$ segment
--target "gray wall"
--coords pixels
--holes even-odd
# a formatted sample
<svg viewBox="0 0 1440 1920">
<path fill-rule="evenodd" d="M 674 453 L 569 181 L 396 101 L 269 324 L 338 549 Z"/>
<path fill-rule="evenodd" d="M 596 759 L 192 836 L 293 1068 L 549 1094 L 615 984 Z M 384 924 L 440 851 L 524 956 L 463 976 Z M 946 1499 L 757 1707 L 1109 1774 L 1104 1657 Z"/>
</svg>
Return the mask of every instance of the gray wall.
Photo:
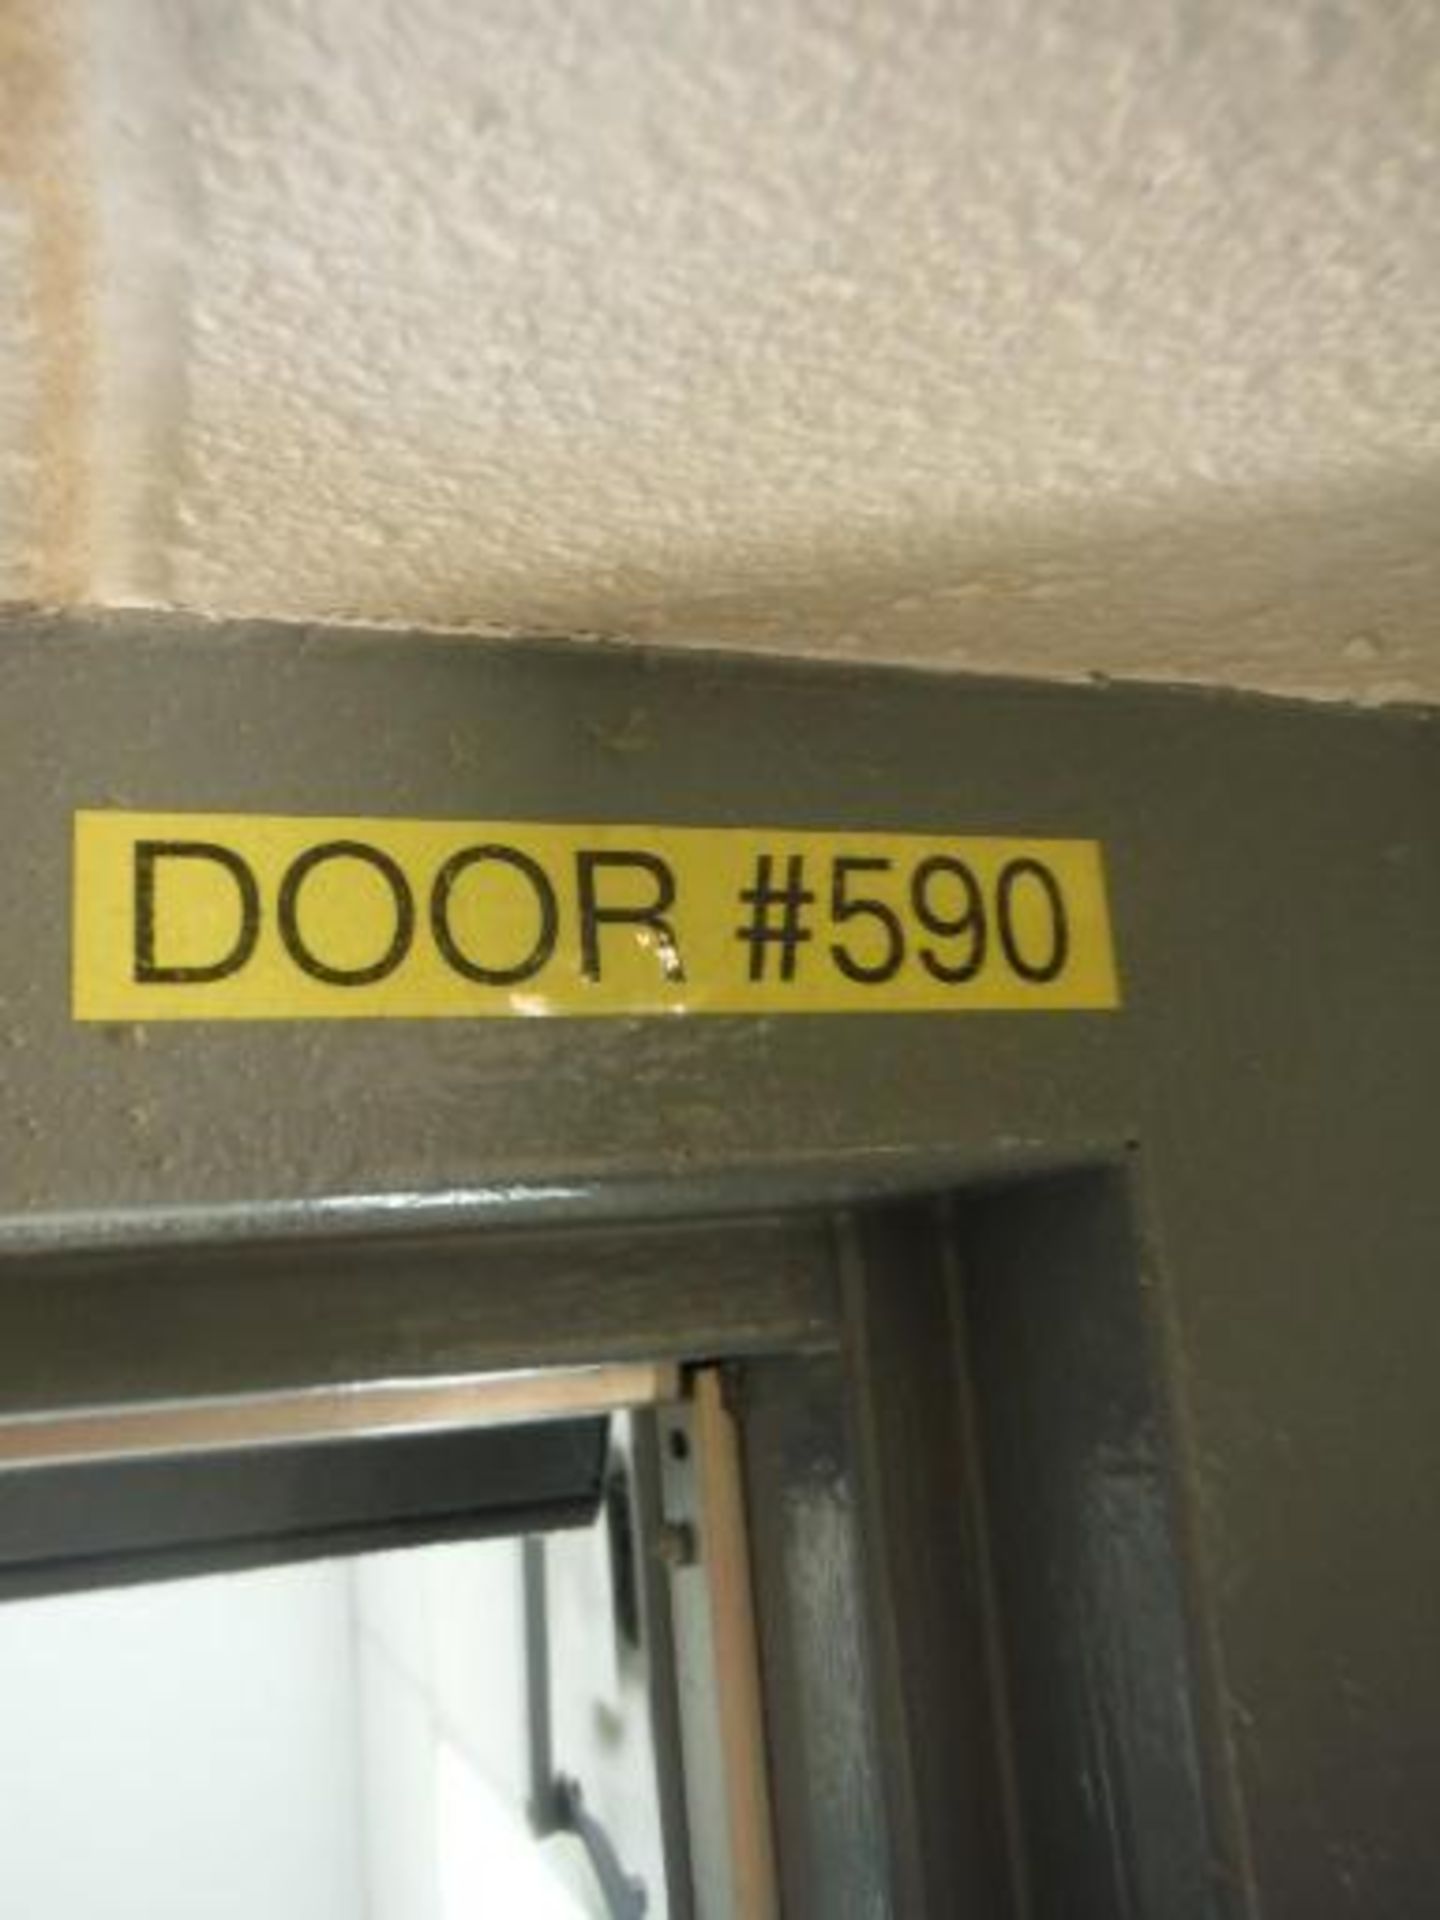
<svg viewBox="0 0 1440 1920">
<path fill-rule="evenodd" d="M 6 1047 L 0 1198 L 11 1255 L 115 1237 L 516 1219 L 527 1213 L 702 1208 L 891 1186 L 958 1185 L 1037 1165 L 1124 1160 L 1132 1167 L 1150 1282 L 1162 1301 L 1200 1618 L 1215 1644 L 1256 1889 L 1267 1916 L 1420 1914 L 1440 1899 L 1440 1438 L 1437 1166 L 1437 733 L 1427 716 L 1349 713 L 1157 691 L 1024 686 L 734 661 L 466 643 L 115 618 L 13 627 L 0 661 L 6 935 L 0 966 Z M 84 1028 L 68 1019 L 67 839 L 74 807 L 101 806 L 1088 835 L 1105 842 L 1126 1004 L 1120 1014 Z"/>
</svg>

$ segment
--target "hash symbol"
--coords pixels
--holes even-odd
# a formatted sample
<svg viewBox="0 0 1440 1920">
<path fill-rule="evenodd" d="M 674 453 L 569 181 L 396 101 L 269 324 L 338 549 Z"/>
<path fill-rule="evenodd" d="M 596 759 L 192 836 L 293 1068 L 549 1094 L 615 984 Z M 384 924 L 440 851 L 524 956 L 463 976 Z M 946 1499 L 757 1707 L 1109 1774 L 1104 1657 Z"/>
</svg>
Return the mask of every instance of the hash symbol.
<svg viewBox="0 0 1440 1920">
<path fill-rule="evenodd" d="M 741 892 L 740 900 L 754 909 L 747 924 L 737 928 L 735 938 L 749 943 L 749 979 L 753 982 L 765 980 L 769 946 L 779 946 L 779 978 L 785 982 L 794 981 L 798 946 L 814 937 L 801 923 L 803 909 L 814 904 L 816 894 L 803 886 L 804 855 L 792 854 L 786 857 L 784 885 L 774 884 L 774 857 L 768 853 L 757 856 L 754 884 Z"/>
</svg>

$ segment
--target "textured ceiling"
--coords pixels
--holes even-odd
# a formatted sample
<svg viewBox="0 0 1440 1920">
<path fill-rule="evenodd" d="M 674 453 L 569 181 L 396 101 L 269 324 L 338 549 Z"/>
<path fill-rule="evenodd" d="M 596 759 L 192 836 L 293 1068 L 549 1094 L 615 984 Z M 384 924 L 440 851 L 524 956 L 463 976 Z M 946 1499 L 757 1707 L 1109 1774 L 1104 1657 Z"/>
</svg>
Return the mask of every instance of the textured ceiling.
<svg viewBox="0 0 1440 1920">
<path fill-rule="evenodd" d="M 505 629 L 559 629 L 1037 673 L 1146 675 L 1371 699 L 1440 697 L 1440 8 L 1424 0 L 374 0 L 0 0 L 0 595 Z"/>
</svg>

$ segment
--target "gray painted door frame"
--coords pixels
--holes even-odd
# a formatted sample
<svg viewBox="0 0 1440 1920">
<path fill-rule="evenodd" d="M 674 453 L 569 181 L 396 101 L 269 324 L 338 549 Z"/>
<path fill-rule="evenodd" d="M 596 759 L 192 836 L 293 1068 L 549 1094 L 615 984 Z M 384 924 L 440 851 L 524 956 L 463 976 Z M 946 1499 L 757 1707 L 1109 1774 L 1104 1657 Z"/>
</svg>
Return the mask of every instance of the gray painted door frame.
<svg viewBox="0 0 1440 1920">
<path fill-rule="evenodd" d="M 1439 1409 L 1431 1381 L 1440 1335 L 1440 1184 L 1434 1176 L 1440 861 L 1434 716 L 1342 711 L 1155 689 L 1037 686 L 620 649 L 90 615 L 13 619 L 0 650 L 0 788 L 4 795 L 4 1151 L 0 1158 L 0 1406 L 12 1412 L 171 1383 L 187 1393 L 268 1377 L 354 1377 L 381 1361 L 480 1351 L 618 1353 L 628 1296 L 654 1352 L 696 1357 L 697 1316 L 680 1283 L 627 1296 L 628 1242 L 721 1217 L 769 1249 L 796 1344 L 853 1297 L 854 1279 L 826 1280 L 831 1214 L 938 1196 L 960 1210 L 953 1258 L 975 1274 L 963 1316 L 995 1591 L 1062 1650 L 1076 1622 L 1013 1585 L 1024 1555 L 997 1518 L 1000 1484 L 1037 1486 L 1038 1526 L 1107 1619 L 1157 1590 L 1153 1488 L 1161 1482 L 1180 1589 L 1155 1644 L 1173 1651 L 1178 1618 L 1196 1698 L 1205 1833 L 1226 1899 L 1267 1918 L 1426 1912 L 1440 1895 Z M 69 1018 L 69 844 L 76 808 L 146 809 L 1085 837 L 1104 845 L 1125 999 L 1116 1013 L 78 1026 Z M 1089 1352 L 1075 1299 L 1109 1300 L 996 1197 L 1027 1184 L 1035 1220 L 1069 1209 L 1073 1245 L 1123 1247 L 1140 1325 Z M 1013 1716 L 1001 1832 L 1028 1833 L 1073 1715 L 1035 1744 L 1027 1698 L 1075 1699 L 989 1646 Z M 1016 1372 L 1047 1387 L 1038 1432 L 1072 1431 L 1082 1456 L 1144 1469 L 1068 1476 L 986 1385 Z M 473 1288 L 467 1247 L 503 1249 L 526 1226 L 547 1227 L 546 1281 Z M 1122 1447 L 1060 1361 L 1067 1344 L 1114 1388 Z M 421 1236 L 445 1244 L 392 1296 L 380 1267 Z M 740 1349 L 755 1271 L 742 1257 L 724 1292 Z M 1086 1561 L 1075 1512 L 1135 1551 Z M 1031 1248 L 1018 1286 L 989 1283 Z M 1046 1182 L 1085 1180 L 1083 1204 Z"/>
</svg>

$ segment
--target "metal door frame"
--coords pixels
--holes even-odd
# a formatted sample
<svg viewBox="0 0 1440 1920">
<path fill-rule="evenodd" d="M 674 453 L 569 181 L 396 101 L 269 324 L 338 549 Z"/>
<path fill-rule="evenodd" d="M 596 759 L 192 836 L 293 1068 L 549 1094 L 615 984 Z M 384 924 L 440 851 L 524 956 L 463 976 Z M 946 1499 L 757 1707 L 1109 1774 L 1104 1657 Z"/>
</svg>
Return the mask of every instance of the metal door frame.
<svg viewBox="0 0 1440 1920">
<path fill-rule="evenodd" d="M 975 1195 L 1052 1172 L 1126 1168 L 1140 1287 L 1164 1412 L 1188 1634 L 1208 1711 L 1197 1737 L 1233 1790 L 1212 1816 L 1222 1895 L 1246 1916 L 1425 1911 L 1440 1888 L 1440 1643 L 1434 1607 L 1440 1417 L 1429 1375 L 1440 1334 L 1440 1185 L 1433 1176 L 1440 868 L 1434 714 L 1350 711 L 1160 689 L 1050 686 L 619 649 L 85 613 L 15 617 L 0 643 L 4 1058 L 0 1220 L 0 1410 L 73 1406 L 102 1397 L 405 1374 L 426 1353 L 464 1370 L 476 1357 L 622 1359 L 636 1336 L 655 1355 L 767 1351 L 753 1263 L 737 1257 L 723 1285 L 705 1248 L 686 1256 L 676 1221 L 811 1211 L 734 1230 L 778 1262 L 781 1322 L 812 1351 L 845 1316 L 823 1274 L 824 1211 L 924 1195 Z M 1117 1014 L 508 1021 L 80 1028 L 69 1019 L 69 843 L 77 807 L 217 811 L 1081 836 L 1105 846 L 1125 1004 Z M 477 1288 L 468 1236 L 504 1269 L 508 1239 L 525 1222 L 555 1228 L 554 1250 Z M 639 1284 L 629 1279 L 624 1221 L 676 1263 Z M 436 1251 L 393 1290 L 375 1253 L 425 1240 Z M 997 1314 L 983 1330 L 1001 1348 L 1016 1335 Z M 1002 1268 L 992 1224 L 973 1230 Z"/>
<path fill-rule="evenodd" d="M 476 1532 L 476 1520 L 457 1512 L 409 1521 L 396 1505 L 366 1513 L 354 1439 L 226 1456 L 210 1545 L 164 1552 L 164 1520 L 206 1476 L 205 1456 L 162 1457 L 227 1409 L 253 1415 L 307 1406 L 306 1394 L 348 1398 L 361 1422 L 377 1393 L 435 1405 L 444 1428 L 418 1446 L 417 1473 L 470 1476 L 483 1503 L 485 1434 L 465 1431 L 457 1366 L 482 1384 L 509 1368 L 609 1362 L 571 1391 L 613 1399 L 626 1379 L 687 1363 L 724 1380 L 739 1437 L 753 1538 L 764 1723 L 783 1910 L 843 1920 L 936 1913 L 1107 1915 L 1124 1908 L 1169 1920 L 1204 1920 L 1240 1909 L 1235 1796 L 1183 1534 L 1162 1332 L 1140 1284 L 1128 1170 L 1097 1167 L 953 1194 L 761 1217 L 444 1236 L 36 1256 L 0 1268 L 0 1352 L 11 1356 L 0 1441 L 48 1446 L 70 1497 L 58 1513 L 33 1469 L 0 1491 L 12 1558 L 41 1519 L 50 1552 L 11 1571 L 19 1590 L 236 1564 L 362 1544 Z M 645 1439 L 647 1610 L 659 1659 L 713 1644 L 714 1547 L 666 1462 L 689 1411 L 672 1391 Z M 662 1754 L 699 1770 L 690 1805 L 732 1819 L 734 1782 L 711 1776 L 706 1754 L 717 1728 L 687 1729 L 665 1685 L 656 1690 Z M 286 1488 L 318 1486 L 332 1468 L 353 1488 L 346 1527 L 265 1535 L 266 1512 L 304 1507 Z M 1111 1619 L 1109 1666 L 1090 1660 L 1086 1638 L 1107 1595 L 1092 1558 L 1136 1545 L 1151 1552 Z M 1152 1530 L 1097 1540 L 1085 1476 L 1119 1469 Z M 1147 1816 L 1121 1833 L 1087 1818 L 1073 1787 L 1107 1739 L 1111 1800 Z M 1194 1711 L 1193 1746 L 1172 1766 L 1151 1725 L 1177 1678 Z M 127 1468 L 93 1464 L 106 1436 L 138 1436 L 145 1452 Z M 1064 1604 L 1029 1569 L 1029 1556 L 1068 1555 Z M 179 1349 L 153 1337 L 183 1295 L 195 1310 Z M 665 1818 L 681 1866 L 690 1850 L 672 1786 Z M 67 1407 L 33 1363 L 65 1355 Z M 1045 1691 L 1024 1684 L 1042 1646 L 1055 1650 Z M 101 1512 L 111 1565 L 82 1553 Z M 208 1400 L 175 1402 L 205 1359 Z M 66 1463 L 75 1436 L 94 1432 L 91 1461 Z M 1057 1365 L 1075 1380 L 1063 1407 L 1051 1391 Z M 1015 1403 L 1034 1442 L 1015 1457 Z M 699 1535 L 691 1557 L 673 1551 L 680 1528 Z M 1161 1613 L 1168 1636 L 1157 1672 L 1153 1641 Z M 120 1553 L 138 1526 L 150 1551 Z M 1034 1292 L 1061 1289 L 1039 1314 Z"/>
</svg>

